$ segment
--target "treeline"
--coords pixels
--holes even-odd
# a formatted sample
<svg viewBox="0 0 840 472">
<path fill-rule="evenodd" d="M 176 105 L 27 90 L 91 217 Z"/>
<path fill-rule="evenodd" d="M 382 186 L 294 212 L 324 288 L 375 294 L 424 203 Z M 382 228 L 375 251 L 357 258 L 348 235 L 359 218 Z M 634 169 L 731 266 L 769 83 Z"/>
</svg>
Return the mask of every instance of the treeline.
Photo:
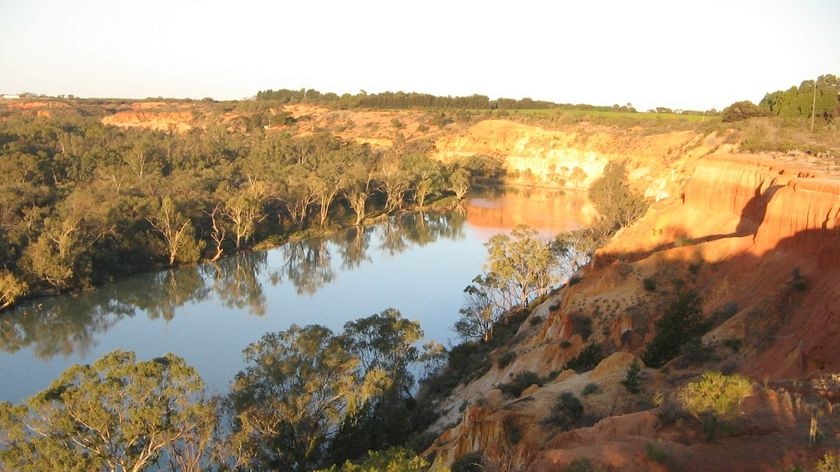
<svg viewBox="0 0 840 472">
<path fill-rule="evenodd" d="M 427 464 L 408 449 L 421 450 L 431 438 L 416 434 L 430 424 L 432 412 L 410 394 L 415 383 L 414 372 L 430 375 L 439 370 L 447 355 L 442 345 L 432 342 L 419 349 L 415 346 L 424 334 L 417 322 L 407 320 L 395 309 L 348 322 L 339 334 L 316 324 L 267 334 L 243 350 L 246 367 L 233 378 L 230 393 L 221 397 L 208 395 L 200 375 L 182 359 L 172 354 L 149 360 L 138 360 L 132 352 L 114 351 L 91 364 L 71 366 L 44 389 L 19 406 L 0 401 L 0 470 L 31 471 L 60 470 L 176 470 L 185 471 L 276 470 L 303 472 L 365 459 L 370 451 L 386 451 L 368 458 L 388 463 L 370 470 L 424 470 Z M 342 470 L 357 470 L 347 463 Z"/>
<path fill-rule="evenodd" d="M 786 118 L 806 117 L 811 118 L 813 108 L 814 116 L 823 119 L 827 122 L 840 115 L 840 102 L 838 98 L 840 91 L 840 79 L 833 75 L 827 74 L 818 77 L 816 81 L 808 80 L 802 82 L 799 87 L 793 86 L 784 91 L 780 90 L 766 94 L 760 102 L 759 106 L 774 115 Z"/>
<path fill-rule="evenodd" d="M 630 105 L 597 106 L 582 104 L 558 104 L 553 102 L 528 98 L 517 99 L 503 98 L 492 100 L 488 96 L 476 94 L 468 96 L 438 96 L 430 94 L 397 91 L 372 94 L 364 92 L 357 94 L 344 94 L 340 96 L 334 93 L 323 93 L 313 89 L 304 89 L 297 90 L 284 89 L 259 91 L 256 95 L 256 100 L 272 100 L 282 104 L 305 103 L 313 103 L 337 106 L 343 108 L 405 109 L 410 108 L 476 109 L 481 110 L 546 109 L 554 108 L 576 110 L 601 111 L 617 111 L 636 112 L 635 108 Z"/>
<path fill-rule="evenodd" d="M 179 135 L 154 131 L 106 127 L 91 118 L 71 114 L 51 120 L 15 115 L 0 123 L 0 250 L 0 306 L 8 305 L 24 293 L 85 287 L 137 271 L 220 256 L 224 252 L 252 246 L 257 241 L 312 227 L 323 227 L 332 223 L 361 224 L 369 212 L 397 212 L 409 206 L 424 206 L 430 197 L 452 194 L 462 199 L 469 187 L 471 172 L 464 168 L 445 166 L 426 157 L 431 145 L 425 142 L 401 143 L 386 152 L 321 134 L 300 138 L 271 132 L 235 133 L 220 127 Z"/>
</svg>

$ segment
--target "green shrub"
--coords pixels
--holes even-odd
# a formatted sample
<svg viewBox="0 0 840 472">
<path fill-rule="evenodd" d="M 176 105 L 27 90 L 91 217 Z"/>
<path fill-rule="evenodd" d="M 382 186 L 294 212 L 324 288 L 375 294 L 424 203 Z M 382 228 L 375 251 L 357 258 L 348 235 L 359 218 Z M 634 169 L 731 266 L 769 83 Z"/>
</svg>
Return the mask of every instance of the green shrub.
<svg viewBox="0 0 840 472">
<path fill-rule="evenodd" d="M 528 319 L 528 321 L 531 326 L 535 326 L 543 322 L 544 318 L 540 316 L 536 315 L 538 316 L 533 316 Z"/>
<path fill-rule="evenodd" d="M 641 390 L 640 382 L 641 376 L 641 367 L 638 361 L 636 359 L 629 367 L 624 380 L 621 382 L 628 392 L 635 394 L 638 394 Z"/>
<path fill-rule="evenodd" d="M 516 351 L 507 351 L 498 358 L 496 363 L 499 368 L 503 368 L 511 364 L 515 359 L 517 355 Z"/>
<path fill-rule="evenodd" d="M 830 451 L 826 452 L 822 459 L 816 463 L 815 468 L 817 472 L 840 472 L 840 454 L 836 451 Z"/>
<path fill-rule="evenodd" d="M 687 384 L 679 391 L 679 398 L 685 410 L 702 421 L 704 428 L 709 439 L 714 437 L 721 426 L 726 426 L 738 416 L 741 401 L 752 393 L 752 387 L 749 380 L 739 375 L 727 375 L 717 372 L 707 372 L 698 381 Z"/>
<path fill-rule="evenodd" d="M 497 387 L 505 395 L 512 398 L 518 398 L 525 389 L 532 385 L 543 386 L 543 380 L 535 373 L 531 371 L 525 371 L 517 374 L 510 382 L 498 385 Z"/>
<path fill-rule="evenodd" d="M 340 469 L 335 466 L 320 472 L 388 472 L 395 471 L 406 472 L 422 472 L 427 470 L 430 464 L 424 459 L 418 456 L 412 451 L 402 448 L 394 448 L 381 451 L 371 451 L 367 458 L 356 464 L 347 461 Z"/>
<path fill-rule="evenodd" d="M 656 330 L 654 338 L 647 347 L 643 355 L 643 359 L 646 365 L 657 368 L 661 366 L 678 355 L 683 345 L 703 334 L 708 327 L 702 320 L 702 298 L 694 291 L 688 291 L 679 295 L 676 300 L 669 305 L 664 314 L 656 323 Z"/>
<path fill-rule="evenodd" d="M 792 272 L 792 278 L 790 282 L 790 286 L 794 289 L 801 292 L 806 290 L 809 286 L 809 281 L 801 275 L 800 271 L 797 267 Z"/>
<path fill-rule="evenodd" d="M 721 121 L 725 123 L 743 120 L 755 117 L 767 116 L 771 114 L 769 110 L 758 106 L 749 101 L 740 101 L 732 104 L 725 108 L 721 113 Z"/>
<path fill-rule="evenodd" d="M 584 388 L 582 391 L 582 395 L 586 396 L 599 393 L 600 391 L 600 387 L 595 383 L 588 383 Z"/>
<path fill-rule="evenodd" d="M 575 370 L 577 372 L 583 372 L 591 370 L 596 367 L 599 362 L 603 360 L 604 356 L 602 348 L 599 344 L 594 343 L 589 345 L 588 345 L 575 357 L 567 362 L 566 368 Z"/>
<path fill-rule="evenodd" d="M 592 319 L 589 317 L 576 314 L 571 315 L 572 328 L 572 332 L 580 335 L 584 342 L 588 340 L 592 333 Z"/>
<path fill-rule="evenodd" d="M 572 344 L 569 340 L 565 339 L 559 343 L 559 346 L 564 349 L 567 349 L 571 347 L 572 345 Z"/>
<path fill-rule="evenodd" d="M 503 430 L 508 441 L 512 444 L 517 444 L 521 439 L 523 435 L 522 427 L 521 426 L 515 417 L 509 416 L 503 420 Z"/>
<path fill-rule="evenodd" d="M 647 443 L 645 447 L 647 457 L 655 462 L 662 464 L 666 464 L 670 461 L 666 453 L 651 443 Z"/>
<path fill-rule="evenodd" d="M 550 414 L 543 421 L 543 425 L 559 427 L 564 430 L 568 430 L 578 425 L 583 417 L 584 411 L 584 407 L 575 395 L 570 392 L 562 392 L 553 405 Z"/>
<path fill-rule="evenodd" d="M 644 289 L 648 291 L 653 292 L 656 290 L 657 286 L 656 280 L 652 278 L 644 278 L 643 281 L 643 285 Z"/>
<path fill-rule="evenodd" d="M 578 458 L 571 462 L 564 470 L 564 472 L 596 472 L 597 469 L 595 467 L 588 458 Z"/>
</svg>

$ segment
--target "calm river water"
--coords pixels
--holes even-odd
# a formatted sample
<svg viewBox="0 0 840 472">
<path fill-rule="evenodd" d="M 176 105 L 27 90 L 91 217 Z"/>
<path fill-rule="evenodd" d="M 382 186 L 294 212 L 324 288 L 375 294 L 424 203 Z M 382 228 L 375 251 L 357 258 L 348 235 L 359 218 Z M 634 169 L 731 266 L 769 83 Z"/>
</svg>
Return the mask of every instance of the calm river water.
<svg viewBox="0 0 840 472">
<path fill-rule="evenodd" d="M 362 229 L 352 228 L 329 237 L 290 243 L 274 249 L 227 256 L 217 262 L 133 276 L 85 293 L 37 299 L 0 315 L 0 401 L 18 402 L 47 387 L 52 379 L 74 363 L 90 363 L 113 349 L 134 350 L 142 360 L 173 352 L 197 368 L 211 390 L 223 393 L 243 364 L 241 351 L 265 333 L 286 329 L 292 324 L 322 324 L 338 332 L 347 321 L 395 307 L 407 318 L 420 321 L 426 337 L 446 344 L 457 339 L 452 329 L 463 301 L 463 289 L 480 271 L 485 258 L 484 241 L 521 223 L 539 229 L 545 236 L 589 224 L 595 212 L 583 194 L 508 188 L 470 199 L 462 210 L 443 213 L 413 213 Z"/>
</svg>

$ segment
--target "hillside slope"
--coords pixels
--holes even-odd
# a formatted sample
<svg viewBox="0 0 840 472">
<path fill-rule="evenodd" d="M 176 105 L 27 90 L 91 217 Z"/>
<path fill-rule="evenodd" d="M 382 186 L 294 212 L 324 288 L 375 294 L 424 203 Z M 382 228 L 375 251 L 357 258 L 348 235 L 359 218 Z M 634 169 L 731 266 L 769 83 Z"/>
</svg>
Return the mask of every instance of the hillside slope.
<svg viewBox="0 0 840 472">
<path fill-rule="evenodd" d="M 447 413 L 436 424 L 444 431 L 427 454 L 444 465 L 471 452 L 481 452 L 489 462 L 516 464 L 515 470 L 562 470 L 577 458 L 616 470 L 777 470 L 812 463 L 827 449 L 839 447 L 840 415 L 825 406 L 836 399 L 840 354 L 837 336 L 840 306 L 840 178 L 800 161 L 753 155 L 726 154 L 700 158 L 682 194 L 659 202 L 643 217 L 600 250 L 578 284 L 563 289 L 529 315 L 545 322 L 523 323 L 514 343 L 495 352 L 494 359 L 506 351 L 516 352 L 516 359 L 504 368 L 491 367 L 486 374 L 459 389 L 440 408 Z M 742 373 L 755 381 L 755 393 L 745 401 L 737 433 L 711 442 L 705 439 L 698 421 L 690 418 L 664 425 L 659 417 L 679 387 L 708 369 Z M 655 323 L 675 294 L 694 289 L 704 300 L 704 315 L 714 326 L 703 338 L 706 357 L 697 361 L 681 355 L 661 369 L 643 369 L 643 392 L 631 395 L 621 384 L 632 361 L 640 358 L 655 333 Z M 563 431 L 542 424 L 560 392 L 571 392 L 580 398 L 595 425 Z M 611 355 L 590 372 L 558 371 L 587 345 L 596 344 Z M 528 370 L 548 381 L 541 387 L 533 385 L 517 398 L 506 398 L 495 387 Z M 824 439 L 816 448 L 808 444 L 808 427 L 815 414 Z M 514 445 L 507 436 L 511 423 L 518 425 L 521 437 Z M 581 332 L 578 319 L 590 319 L 591 334 Z M 582 394 L 589 383 L 598 384 L 598 394 Z M 655 281 L 655 290 L 645 290 L 645 279 Z M 468 405 L 460 414 L 459 405 Z"/>
</svg>

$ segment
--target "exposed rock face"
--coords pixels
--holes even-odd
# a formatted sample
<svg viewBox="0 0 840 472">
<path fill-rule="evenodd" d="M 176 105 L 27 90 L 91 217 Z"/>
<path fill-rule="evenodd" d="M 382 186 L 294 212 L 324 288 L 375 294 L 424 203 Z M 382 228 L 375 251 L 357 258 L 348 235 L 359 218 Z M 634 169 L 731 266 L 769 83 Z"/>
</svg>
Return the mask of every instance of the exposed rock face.
<svg viewBox="0 0 840 472">
<path fill-rule="evenodd" d="M 463 159 L 475 155 L 495 156 L 503 159 L 510 180 L 515 183 L 545 185 L 577 189 L 586 189 L 603 174 L 604 167 L 611 161 L 625 162 L 631 184 L 650 199 L 659 200 L 666 198 L 680 189 L 697 159 L 701 156 L 728 148 L 723 139 L 715 135 L 704 136 L 694 131 L 677 131 L 646 135 L 640 129 L 608 127 L 580 124 L 555 130 L 548 130 L 535 126 L 504 120 L 483 120 L 463 130 L 443 134 L 436 139 L 437 157 L 444 161 Z"/>
<path fill-rule="evenodd" d="M 468 401 L 467 416 L 430 449 L 440 465 L 471 451 L 481 451 L 490 459 L 517 465 L 503 470 L 560 471 L 581 457 L 610 470 L 780 470 L 797 466 L 810 467 L 826 448 L 836 448 L 840 416 L 814 398 L 837 401 L 834 376 L 840 369 L 840 219 L 840 179 L 813 165 L 779 157 L 729 154 L 700 158 L 682 192 L 655 204 L 643 218 L 621 232 L 597 254 L 593 266 L 584 272 L 582 282 L 564 289 L 534 312 L 546 320 L 536 328 L 523 323 L 515 361 L 503 369 L 491 368 L 487 374 L 455 392 L 458 400 Z M 657 419 L 656 398 L 670 398 L 678 388 L 705 368 L 740 372 L 757 381 L 810 385 L 806 392 L 756 386 L 756 394 L 744 403 L 738 434 L 707 442 L 697 419 L 689 418 L 668 426 Z M 704 301 L 704 314 L 715 325 L 703 338 L 703 345 L 714 355 L 697 365 L 680 358 L 668 363 L 668 373 L 645 368 L 642 394 L 630 395 L 620 384 L 634 355 L 641 355 L 655 333 L 655 322 L 677 292 L 695 289 Z M 499 401 L 493 386 L 526 369 L 543 376 L 560 369 L 588 343 L 595 342 L 609 352 L 618 351 L 589 373 L 564 372 L 540 388 L 527 389 L 521 398 Z M 561 432 L 539 425 L 561 391 L 572 391 L 600 421 L 591 426 Z M 528 426 L 519 444 L 504 441 L 505 421 L 512 417 Z M 829 439 L 814 449 L 807 441 L 812 418 Z M 583 397 L 581 388 L 589 382 L 597 383 L 603 393 Z M 580 331 L 580 318 L 591 319 L 591 334 Z M 613 406 L 606 411 L 598 397 L 609 399 Z"/>
</svg>

